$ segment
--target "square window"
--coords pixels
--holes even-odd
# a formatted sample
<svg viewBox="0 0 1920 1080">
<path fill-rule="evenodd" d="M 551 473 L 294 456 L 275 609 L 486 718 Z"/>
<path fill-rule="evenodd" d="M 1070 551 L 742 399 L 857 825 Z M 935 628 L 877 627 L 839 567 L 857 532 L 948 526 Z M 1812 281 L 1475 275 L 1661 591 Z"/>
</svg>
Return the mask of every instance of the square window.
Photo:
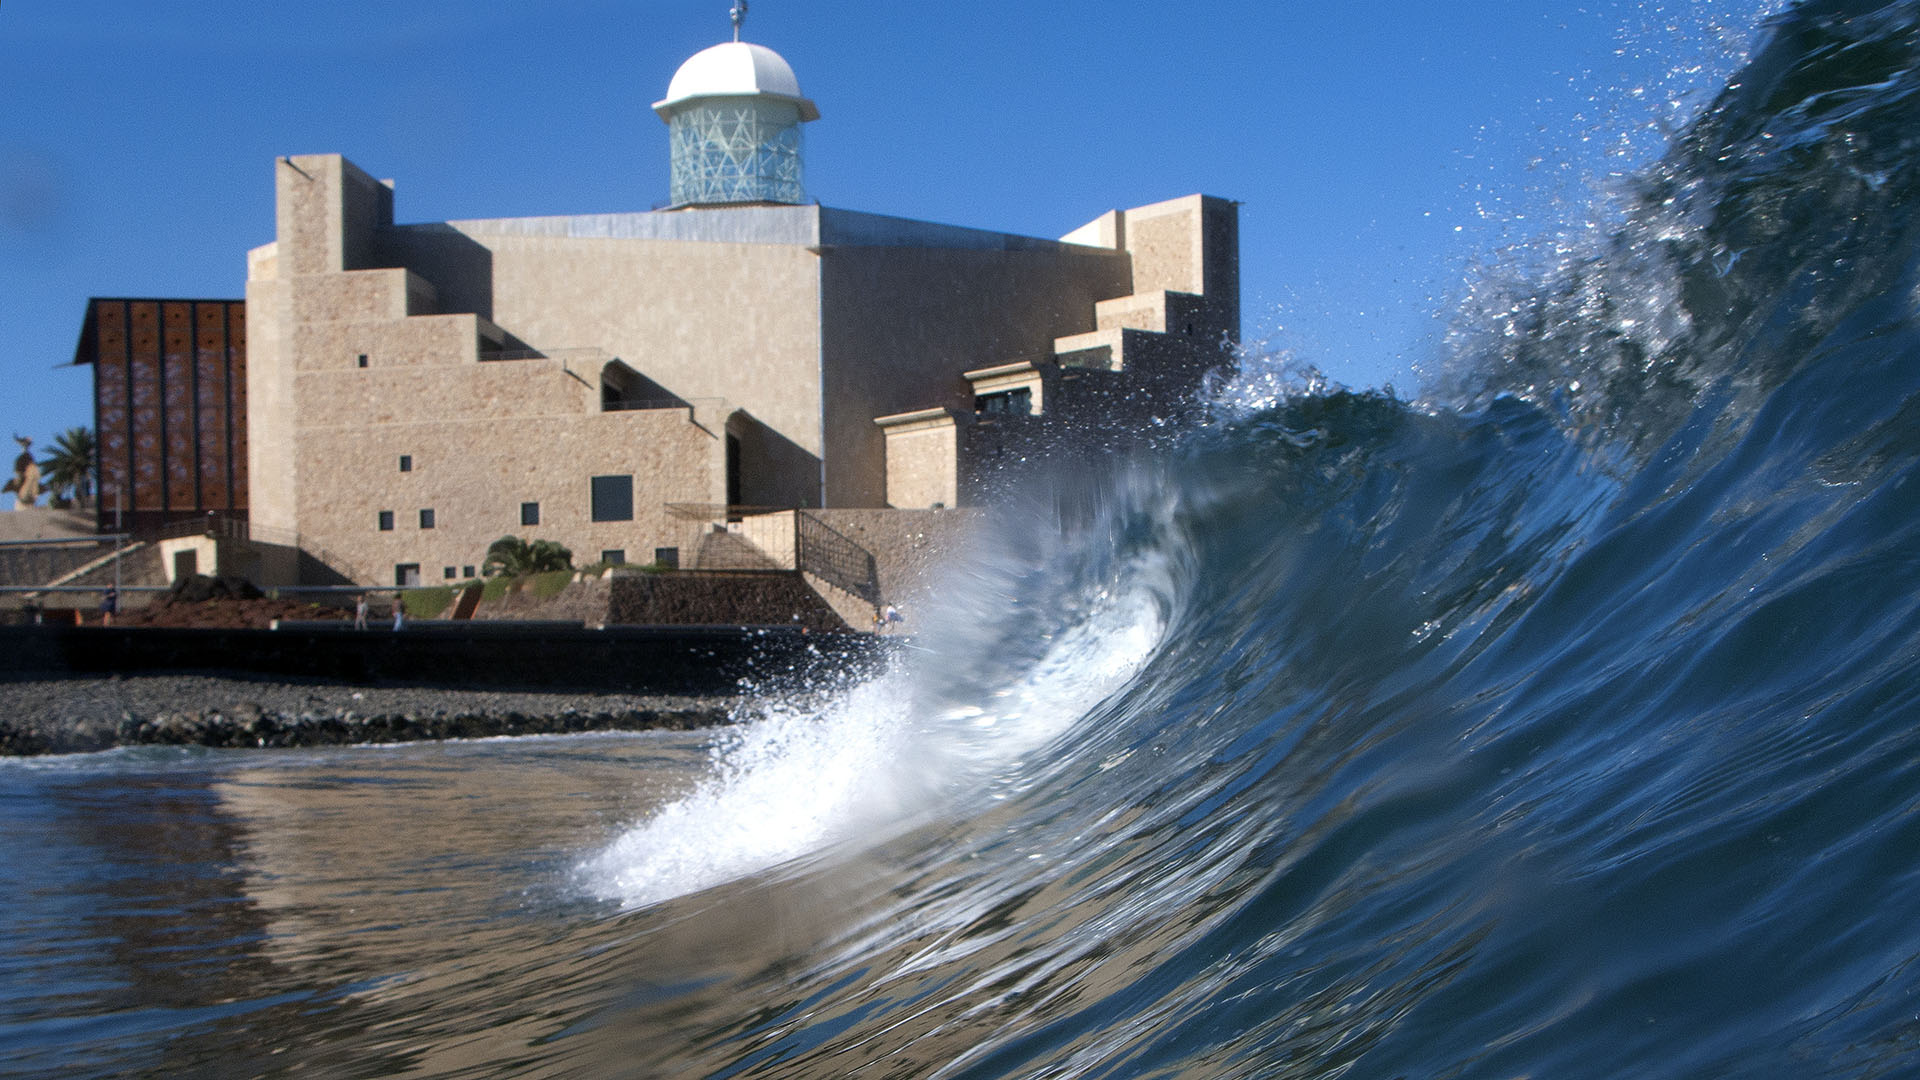
<svg viewBox="0 0 1920 1080">
<path fill-rule="evenodd" d="M 400 455 L 398 460 L 399 470 L 401 473 L 411 472 L 413 463 L 410 455 Z"/>
<path fill-rule="evenodd" d="M 421 509 L 419 512 L 419 527 L 424 530 L 435 529 L 435 513 L 433 509 Z"/>
<path fill-rule="evenodd" d="M 367 368 L 369 365 L 369 358 L 367 354 L 359 354 L 357 357 L 357 366 L 360 368 Z"/>
<path fill-rule="evenodd" d="M 679 569 L 678 547 L 661 547 L 654 549 L 654 563 L 667 569 Z"/>
<path fill-rule="evenodd" d="M 595 522 L 633 521 L 632 475 L 610 475 L 591 477 L 591 520 Z"/>
<path fill-rule="evenodd" d="M 387 510 L 380 510 L 377 516 L 377 526 L 380 531 L 392 531 L 394 528 L 395 516 L 393 511 Z"/>
<path fill-rule="evenodd" d="M 395 587 L 409 588 L 418 587 L 421 580 L 419 564 L 395 564 Z"/>
<path fill-rule="evenodd" d="M 539 502 L 523 502 L 520 507 L 520 522 L 522 526 L 536 526 L 540 524 L 540 511 Z"/>
<path fill-rule="evenodd" d="M 626 558 L 624 549 L 608 549 L 601 552 L 600 559 L 601 563 L 607 565 L 625 565 Z"/>
<path fill-rule="evenodd" d="M 462 578 L 469 580 L 475 578 L 475 571 L 473 565 L 463 565 L 462 570 Z"/>
<path fill-rule="evenodd" d="M 444 578 L 447 580 L 454 580 L 456 577 L 456 568 L 453 566 L 446 566 L 444 569 Z"/>
</svg>

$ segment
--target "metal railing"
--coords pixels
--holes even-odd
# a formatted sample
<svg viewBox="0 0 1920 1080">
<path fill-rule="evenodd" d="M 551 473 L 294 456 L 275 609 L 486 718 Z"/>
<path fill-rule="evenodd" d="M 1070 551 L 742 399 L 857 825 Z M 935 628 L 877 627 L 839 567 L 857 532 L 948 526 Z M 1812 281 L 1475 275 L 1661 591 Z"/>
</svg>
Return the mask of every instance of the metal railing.
<svg viewBox="0 0 1920 1080">
<path fill-rule="evenodd" d="M 669 514 L 676 517 L 719 524 L 740 520 L 745 517 L 794 511 L 795 507 L 783 506 L 672 502 L 664 504 Z"/>
<path fill-rule="evenodd" d="M 560 347 L 547 349 L 495 350 L 482 348 L 479 353 L 479 359 L 484 362 L 533 360 L 538 359 L 599 361 L 603 362 L 614 359 L 602 349 L 594 347 Z"/>
<path fill-rule="evenodd" d="M 128 538 L 121 534 L 9 541 L 0 542 L 0 592 L 30 592 L 46 590 L 51 583 L 69 580 L 75 574 L 121 550 Z"/>
<path fill-rule="evenodd" d="M 879 602 L 876 560 L 865 548 L 802 509 L 796 513 L 796 564 L 801 571 L 809 573 L 877 607 Z"/>
<path fill-rule="evenodd" d="M 688 409 L 693 407 L 692 403 L 681 399 L 644 399 L 603 401 L 602 412 L 653 411 L 676 409 Z"/>
<path fill-rule="evenodd" d="M 248 522 L 208 512 L 203 518 L 181 520 L 163 525 L 151 534 L 154 540 L 174 539 L 192 536 L 206 536 L 220 539 L 253 540 L 252 528 Z"/>
<path fill-rule="evenodd" d="M 724 527 L 751 517 L 791 513 L 793 517 L 793 566 L 877 607 L 880 596 L 875 556 L 857 542 L 835 530 L 803 508 L 689 503 L 669 503 L 666 509 L 676 517 L 703 521 Z M 748 568 L 743 564 L 716 568 Z"/>
</svg>

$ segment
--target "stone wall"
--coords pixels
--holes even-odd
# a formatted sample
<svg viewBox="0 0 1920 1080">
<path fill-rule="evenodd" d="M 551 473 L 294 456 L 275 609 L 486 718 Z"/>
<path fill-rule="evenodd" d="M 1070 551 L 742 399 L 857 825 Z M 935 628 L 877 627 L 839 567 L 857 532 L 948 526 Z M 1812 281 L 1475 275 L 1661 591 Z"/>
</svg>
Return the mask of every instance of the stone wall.
<svg viewBox="0 0 1920 1080">
<path fill-rule="evenodd" d="M 606 576 L 573 581 L 556 594 L 541 598 L 530 588 L 512 591 L 497 600 L 483 603 L 473 617 L 480 622 L 527 620 L 568 622 L 586 625 L 630 625 L 749 626 L 803 628 L 815 633 L 844 632 L 850 627 L 796 572 L 670 572 L 613 571 Z"/>
<path fill-rule="evenodd" d="M 1098 249 L 1064 245 L 1044 250 L 989 251 L 902 247 L 835 247 L 822 258 L 821 323 L 826 409 L 822 422 L 827 455 L 826 505 L 878 507 L 888 504 L 887 437 L 874 423 L 876 417 L 941 406 L 972 412 L 973 393 L 964 371 L 1050 356 L 1054 337 L 1093 329 L 1095 302 L 1129 292 L 1127 259 Z"/>
<path fill-rule="evenodd" d="M 483 562 L 487 546 L 504 535 L 556 541 L 573 552 L 577 566 L 596 562 L 604 551 L 623 551 L 628 562 L 650 562 L 656 548 L 675 547 L 690 555 L 703 523 L 672 515 L 665 504 L 714 502 L 713 479 L 724 474 L 721 440 L 681 409 L 540 417 L 522 424 L 453 416 L 440 420 L 355 428 L 346 426 L 302 432 L 300 506 L 302 543 L 325 548 L 346 562 L 349 576 L 364 583 L 392 585 L 397 565 L 418 564 L 423 585 L 463 579 Z M 630 476 L 633 493 L 630 520 L 592 521 L 591 478 L 598 476 Z M 538 504 L 538 524 L 522 525 L 522 503 Z M 432 528 L 423 527 L 421 511 L 432 511 Z M 381 514 L 391 514 L 391 529 L 381 530 Z"/>
</svg>

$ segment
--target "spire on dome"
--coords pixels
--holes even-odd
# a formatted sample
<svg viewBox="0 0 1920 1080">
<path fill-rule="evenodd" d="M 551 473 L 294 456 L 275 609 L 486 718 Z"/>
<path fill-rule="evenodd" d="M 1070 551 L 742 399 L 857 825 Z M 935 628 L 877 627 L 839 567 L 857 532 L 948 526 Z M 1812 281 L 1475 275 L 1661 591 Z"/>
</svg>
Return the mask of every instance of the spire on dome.
<svg viewBox="0 0 1920 1080">
<path fill-rule="evenodd" d="M 742 27 L 748 11 L 748 0 L 736 0 L 730 12 L 730 17 L 733 28 L 733 40 L 738 43 L 741 39 Z"/>
</svg>

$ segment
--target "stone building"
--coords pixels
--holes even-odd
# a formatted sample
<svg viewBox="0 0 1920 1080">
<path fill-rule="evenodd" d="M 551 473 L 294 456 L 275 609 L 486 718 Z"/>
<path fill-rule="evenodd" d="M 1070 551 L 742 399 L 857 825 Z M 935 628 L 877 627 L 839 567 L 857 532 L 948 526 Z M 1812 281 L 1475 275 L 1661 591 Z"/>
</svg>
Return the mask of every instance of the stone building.
<svg viewBox="0 0 1920 1080">
<path fill-rule="evenodd" d="M 472 577 L 490 542 L 506 534 L 561 542 L 581 561 L 688 564 L 715 526 L 769 509 L 961 506 L 984 497 L 977 461 L 1038 417 L 1093 423 L 1187 398 L 1202 372 L 1223 362 L 1240 334 L 1236 204 L 1199 195 L 1106 214 L 1054 241 L 825 207 L 806 200 L 800 130 L 819 115 L 786 62 L 769 48 L 735 40 L 698 53 L 681 67 L 655 111 L 671 127 L 671 206 L 652 212 L 397 224 L 393 188 L 337 154 L 290 156 L 275 161 L 276 239 L 248 254 L 245 310 L 245 506 L 257 531 L 298 539 L 257 568 L 265 584 L 329 577 L 370 585 L 425 584 Z"/>
</svg>

